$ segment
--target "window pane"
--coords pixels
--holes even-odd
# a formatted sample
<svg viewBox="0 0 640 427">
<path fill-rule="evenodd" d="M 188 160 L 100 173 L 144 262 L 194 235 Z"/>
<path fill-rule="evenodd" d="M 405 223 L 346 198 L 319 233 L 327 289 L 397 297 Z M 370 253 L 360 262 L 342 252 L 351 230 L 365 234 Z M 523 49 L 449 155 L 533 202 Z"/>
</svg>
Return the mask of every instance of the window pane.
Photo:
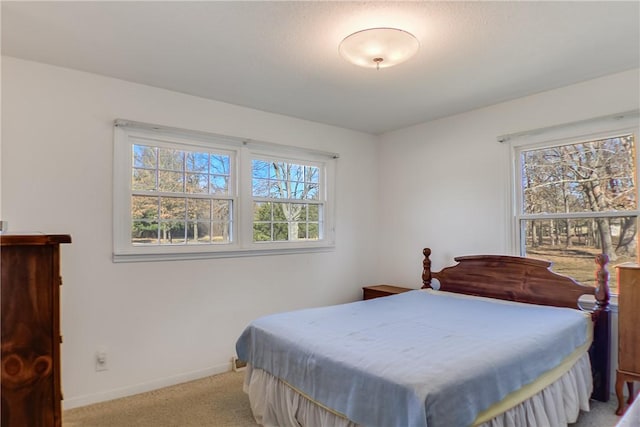
<svg viewBox="0 0 640 427">
<path fill-rule="evenodd" d="M 594 274 L 596 267 L 594 261 L 596 255 L 602 253 L 610 253 L 611 265 L 627 262 L 635 262 L 637 258 L 637 224 L 636 217 L 618 217 L 614 218 L 585 218 L 542 220 L 523 220 L 522 238 L 525 243 L 526 256 L 548 260 L 553 263 L 553 271 L 569 276 L 584 284 L 595 286 L 595 278 Z M 617 292 L 617 285 L 615 280 L 610 280 L 610 286 L 613 292 Z"/>
<path fill-rule="evenodd" d="M 305 181 L 311 183 L 318 183 L 319 177 L 319 169 L 316 167 L 312 167 L 308 166 L 306 167 L 305 168 Z"/>
<path fill-rule="evenodd" d="M 186 173 L 185 192 L 194 194 L 201 193 L 207 193 L 209 184 L 208 182 L 209 174 Z"/>
<path fill-rule="evenodd" d="M 271 181 L 269 191 L 269 197 L 274 198 L 289 198 L 289 189 L 288 185 L 286 181 Z"/>
<path fill-rule="evenodd" d="M 184 171 L 184 152 L 180 150 L 169 149 L 163 148 L 158 148 L 159 169 L 171 170 L 180 171 Z"/>
<path fill-rule="evenodd" d="M 294 199 L 303 199 L 305 196 L 305 185 L 303 182 L 299 181 L 293 181 L 289 183 L 289 184 L 290 191 L 289 198 Z"/>
<path fill-rule="evenodd" d="M 211 200 L 207 199 L 202 199 L 188 198 L 187 201 L 187 205 L 188 219 L 193 220 L 211 220 Z"/>
<path fill-rule="evenodd" d="M 184 176 L 182 172 L 163 171 L 159 171 L 158 174 L 159 183 L 158 184 L 158 190 L 162 192 L 184 192 Z"/>
<path fill-rule="evenodd" d="M 274 223 L 273 226 L 273 240 L 276 241 L 288 241 L 289 239 L 289 227 L 287 223 Z"/>
<path fill-rule="evenodd" d="M 262 160 L 252 160 L 252 176 L 255 178 L 261 178 L 265 179 L 269 178 L 270 174 L 270 163 Z"/>
<path fill-rule="evenodd" d="M 154 191 L 156 188 L 156 171 L 147 169 L 140 169 L 134 168 L 132 175 L 132 186 L 133 190 L 148 191 Z"/>
<path fill-rule="evenodd" d="M 227 176 L 212 175 L 210 179 L 211 179 L 210 192 L 212 194 L 229 194 L 229 177 Z"/>
<path fill-rule="evenodd" d="M 219 244 L 225 244 L 230 243 L 230 222 L 212 222 L 212 242 Z"/>
<path fill-rule="evenodd" d="M 289 204 L 283 204 L 283 212 L 286 220 L 293 221 L 306 220 L 305 204 L 295 203 Z"/>
<path fill-rule="evenodd" d="M 272 218 L 271 203 L 267 202 L 254 202 L 253 209 L 253 213 L 254 221 L 271 221 Z"/>
<path fill-rule="evenodd" d="M 260 179 L 254 178 L 252 181 L 252 195 L 255 197 L 269 197 L 269 180 L 265 179 Z"/>
<path fill-rule="evenodd" d="M 160 244 L 185 244 L 185 221 L 160 221 Z"/>
<path fill-rule="evenodd" d="M 317 240 L 321 237 L 320 236 L 319 230 L 320 228 L 318 223 L 309 223 L 308 226 L 308 239 L 313 240 Z"/>
<path fill-rule="evenodd" d="M 194 244 L 211 243 L 211 224 L 208 222 L 187 222 L 187 244 Z"/>
<path fill-rule="evenodd" d="M 186 198 L 170 197 L 160 197 L 160 218 L 163 220 L 184 220 L 186 213 Z"/>
<path fill-rule="evenodd" d="M 253 238 L 254 242 L 271 241 L 271 223 L 254 223 L 253 230 Z"/>
<path fill-rule="evenodd" d="M 198 172 L 207 174 L 209 171 L 209 153 L 190 152 L 186 152 L 186 170 L 189 171 Z"/>
<path fill-rule="evenodd" d="M 296 208 L 299 209 L 299 213 L 297 216 L 298 219 L 302 221 L 306 221 L 308 218 L 308 205 L 306 204 L 296 204 Z"/>
<path fill-rule="evenodd" d="M 147 244 L 158 245 L 158 221 L 151 221 L 141 220 L 143 221 L 134 220 L 132 224 L 131 237 L 131 242 L 135 245 L 142 245 Z"/>
<path fill-rule="evenodd" d="M 214 174 L 223 175 L 230 175 L 230 156 L 226 155 L 216 155 L 212 154 L 210 160 L 210 173 Z"/>
<path fill-rule="evenodd" d="M 294 181 L 304 181 L 304 167 L 300 165 L 294 164 L 290 164 L 289 166 L 288 164 L 287 178 Z"/>
<path fill-rule="evenodd" d="M 303 198 L 309 200 L 318 200 L 319 195 L 318 190 L 318 185 L 316 184 L 306 184 L 304 196 L 300 198 Z"/>
<path fill-rule="evenodd" d="M 135 145 L 135 143 L 132 147 L 133 155 L 133 167 L 155 169 L 157 166 L 157 159 L 156 148 L 142 145 Z"/>
<path fill-rule="evenodd" d="M 213 200 L 212 203 L 213 205 L 212 218 L 214 221 L 225 222 L 229 222 L 231 219 L 231 210 L 232 202 L 228 200 Z"/>
<path fill-rule="evenodd" d="M 297 238 L 301 240 L 303 240 L 307 238 L 307 224 L 305 223 L 296 223 L 297 225 Z"/>
<path fill-rule="evenodd" d="M 289 212 L 287 208 L 288 204 L 284 203 L 273 203 L 273 220 L 280 220 L 280 221 L 288 219 L 288 218 L 285 212 Z"/>
<path fill-rule="evenodd" d="M 147 196 L 132 196 L 132 219 L 158 220 L 159 201 L 159 197 Z"/>
<path fill-rule="evenodd" d="M 309 206 L 308 204 L 308 220 L 311 221 L 319 221 L 319 206 L 314 204 L 310 204 Z"/>
<path fill-rule="evenodd" d="M 521 211 L 528 214 L 545 213 L 562 213 L 636 210 L 637 206 L 635 183 L 634 139 L 632 135 L 624 136 L 542 149 L 523 151 L 520 160 L 522 175 L 522 185 L 523 193 Z"/>
<path fill-rule="evenodd" d="M 270 178 L 275 179 L 282 179 L 287 177 L 286 170 L 287 163 L 283 162 L 271 162 L 270 165 L 269 174 Z"/>
</svg>

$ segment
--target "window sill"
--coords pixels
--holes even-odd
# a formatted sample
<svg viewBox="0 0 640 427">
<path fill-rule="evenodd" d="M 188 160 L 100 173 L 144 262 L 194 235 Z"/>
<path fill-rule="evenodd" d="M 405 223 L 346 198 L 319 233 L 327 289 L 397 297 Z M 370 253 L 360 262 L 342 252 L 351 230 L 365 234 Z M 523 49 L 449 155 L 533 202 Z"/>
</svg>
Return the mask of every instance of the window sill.
<svg viewBox="0 0 640 427">
<path fill-rule="evenodd" d="M 139 262 L 168 261 L 193 260 L 225 258 L 265 256 L 310 253 L 331 252 L 335 250 L 335 245 L 330 246 L 290 248 L 264 249 L 242 249 L 221 251 L 170 253 L 114 253 L 112 259 L 114 263 Z"/>
</svg>

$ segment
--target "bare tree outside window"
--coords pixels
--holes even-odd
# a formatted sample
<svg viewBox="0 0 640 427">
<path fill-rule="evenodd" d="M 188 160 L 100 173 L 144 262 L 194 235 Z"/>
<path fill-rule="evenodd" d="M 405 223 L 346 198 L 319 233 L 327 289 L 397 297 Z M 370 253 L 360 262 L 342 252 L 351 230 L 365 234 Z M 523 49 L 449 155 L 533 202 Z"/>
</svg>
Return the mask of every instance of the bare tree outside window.
<svg viewBox="0 0 640 427">
<path fill-rule="evenodd" d="M 636 182 L 635 142 L 633 134 L 537 149 L 520 151 L 521 187 L 520 226 L 523 255 L 552 260 L 554 270 L 574 277 L 584 284 L 595 284 L 594 271 L 594 256 L 599 253 L 607 254 L 611 261 L 618 263 L 637 260 L 637 212 L 638 206 Z"/>
</svg>

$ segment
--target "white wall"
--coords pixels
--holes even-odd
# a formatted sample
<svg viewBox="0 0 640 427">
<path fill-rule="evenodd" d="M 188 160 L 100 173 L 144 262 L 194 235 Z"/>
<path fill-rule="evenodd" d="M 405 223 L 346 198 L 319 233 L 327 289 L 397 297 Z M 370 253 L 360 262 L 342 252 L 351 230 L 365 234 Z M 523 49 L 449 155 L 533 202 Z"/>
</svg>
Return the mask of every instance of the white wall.
<svg viewBox="0 0 640 427">
<path fill-rule="evenodd" d="M 262 314 L 304 307 L 341 303 L 361 298 L 361 285 L 373 283 L 377 190 L 370 182 L 377 163 L 375 138 L 370 135 L 254 110 L 95 75 L 6 57 L 2 61 L 2 210 L 0 218 L 9 222 L 10 231 L 36 231 L 71 234 L 74 242 L 62 249 L 62 328 L 64 336 L 62 374 L 66 408 L 138 392 L 230 369 L 230 357 L 235 354 L 235 341 L 249 321 Z M 118 118 L 256 139 L 340 153 L 337 176 L 336 250 L 326 253 L 170 262 L 112 263 L 112 123 Z M 96 372 L 94 366 L 95 351 L 101 346 L 107 347 L 109 371 Z"/>
<path fill-rule="evenodd" d="M 379 141 L 379 197 L 379 280 L 419 287 L 421 249 L 426 246 L 432 249 L 432 268 L 436 271 L 445 266 L 453 264 L 453 257 L 466 254 L 490 253 L 509 254 L 508 196 L 509 192 L 509 146 L 495 140 L 500 135 L 588 119 L 640 108 L 640 70 L 637 69 L 601 78 L 425 123 L 382 135 Z"/>
</svg>

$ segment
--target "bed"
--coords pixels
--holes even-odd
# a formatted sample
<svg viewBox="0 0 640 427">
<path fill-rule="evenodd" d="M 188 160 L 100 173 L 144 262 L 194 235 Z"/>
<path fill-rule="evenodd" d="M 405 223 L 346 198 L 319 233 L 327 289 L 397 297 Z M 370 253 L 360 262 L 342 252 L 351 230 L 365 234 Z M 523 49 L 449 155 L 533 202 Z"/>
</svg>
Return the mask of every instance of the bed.
<svg viewBox="0 0 640 427">
<path fill-rule="evenodd" d="M 559 426 L 574 422 L 581 410 L 588 410 L 594 383 L 607 375 L 593 368 L 589 354 L 600 357 L 602 352 L 594 344 L 608 340 L 601 335 L 608 316 L 607 256 L 596 256 L 598 284 L 596 288 L 580 285 L 570 278 L 552 273 L 549 262 L 519 257 L 488 255 L 456 257 L 457 265 L 431 273 L 430 249 L 424 248 L 422 289 L 377 299 L 277 314 L 255 319 L 245 330 L 236 343 L 238 359 L 248 362 L 244 385 L 257 423 L 267 426 L 401 426 L 405 427 L 508 426 Z M 595 302 L 593 310 L 582 310 L 579 300 L 582 295 L 592 295 Z"/>
</svg>

